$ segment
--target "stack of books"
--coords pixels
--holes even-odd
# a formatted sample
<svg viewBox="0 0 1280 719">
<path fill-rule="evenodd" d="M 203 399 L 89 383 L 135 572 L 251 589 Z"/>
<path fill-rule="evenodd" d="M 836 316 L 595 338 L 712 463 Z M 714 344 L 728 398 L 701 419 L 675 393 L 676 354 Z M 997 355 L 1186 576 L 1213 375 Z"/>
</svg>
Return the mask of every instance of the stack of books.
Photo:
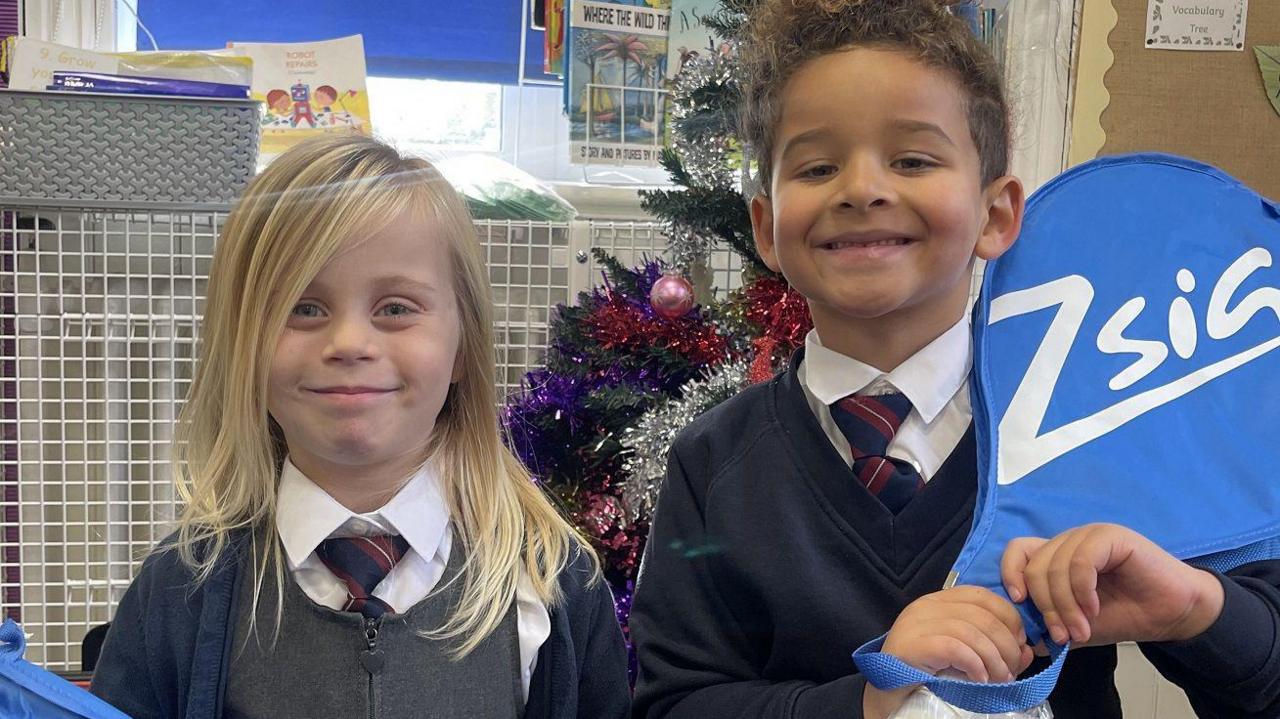
<svg viewBox="0 0 1280 719">
<path fill-rule="evenodd" d="M 53 71 L 53 83 L 47 86 L 47 90 L 58 91 L 203 97 L 245 99 L 250 97 L 250 86 L 242 85 L 166 78 L 138 77 L 107 73 L 60 71 Z"/>
</svg>

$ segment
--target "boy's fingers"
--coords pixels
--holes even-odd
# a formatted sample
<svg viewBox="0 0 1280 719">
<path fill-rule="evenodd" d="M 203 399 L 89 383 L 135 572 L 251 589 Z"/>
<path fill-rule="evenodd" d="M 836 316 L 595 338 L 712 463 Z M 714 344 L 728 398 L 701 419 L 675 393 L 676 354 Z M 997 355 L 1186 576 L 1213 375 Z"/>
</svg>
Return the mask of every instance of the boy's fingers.
<svg viewBox="0 0 1280 719">
<path fill-rule="evenodd" d="M 963 619 L 955 619 L 947 622 L 946 634 L 958 640 L 982 661 L 984 677 L 973 679 L 976 681 L 987 682 L 991 681 L 1000 682 L 1007 681 L 1011 671 L 1004 653 L 997 643 L 998 637 L 992 637 L 984 627 Z"/>
<path fill-rule="evenodd" d="M 1086 634 L 1091 634 L 1091 621 L 1098 616 L 1100 609 L 1100 599 L 1097 592 L 1099 577 L 1099 566 L 1095 558 L 1082 551 L 1072 558 L 1070 570 L 1071 589 L 1076 603 L 1081 613 L 1080 619 Z M 1084 636 L 1078 641 L 1087 641 L 1088 636 Z"/>
<path fill-rule="evenodd" d="M 1080 566 L 1073 569 L 1073 586 L 1078 602 L 1090 620 L 1096 618 L 1101 611 L 1100 600 L 1097 590 L 1099 576 L 1111 565 L 1113 545 L 1105 537 L 1091 536 L 1077 552 Z"/>
<path fill-rule="evenodd" d="M 1010 682 L 1022 669 L 1026 652 L 1026 640 L 1019 614 L 1014 606 L 1003 597 L 980 587 L 958 586 L 936 593 L 907 611 L 912 615 L 909 622 L 900 617 L 900 625 L 911 628 L 895 638 L 892 630 L 886 650 L 929 672 L 936 673 L 950 668 L 962 672 L 974 682 Z"/>
<path fill-rule="evenodd" d="M 1074 624 L 1073 634 L 1077 642 L 1087 642 L 1092 636 L 1092 623 L 1101 612 L 1101 600 L 1098 593 L 1099 577 L 1112 560 L 1113 543 L 1107 538 L 1105 531 L 1096 531 L 1093 527 L 1080 531 L 1079 540 L 1070 551 L 1069 575 L 1073 600 L 1080 613 Z"/>
<path fill-rule="evenodd" d="M 1025 638 L 1019 638 L 1020 631 L 1016 633 L 1010 631 L 1003 619 L 979 607 L 974 607 L 974 613 L 962 619 L 968 622 L 984 641 L 981 645 L 985 648 L 988 644 L 995 653 L 994 657 L 990 652 L 980 652 L 987 664 L 992 681 L 1009 681 L 1017 670 L 1021 657 L 1021 649 L 1025 644 Z"/>
<path fill-rule="evenodd" d="M 1027 596 L 1027 591 L 1024 576 L 1025 569 L 1030 559 L 1048 540 L 1038 538 L 1026 537 L 1012 540 L 1006 548 L 1001 561 L 1001 575 L 1006 591 L 1014 602 L 1022 602 Z"/>
<path fill-rule="evenodd" d="M 986 665 L 980 655 L 969 645 L 960 639 L 952 636 L 941 636 L 936 639 L 941 653 L 948 658 L 948 663 L 950 667 L 963 673 L 970 681 L 981 682 L 989 681 Z M 942 667 L 938 671 L 946 668 Z"/>
<path fill-rule="evenodd" d="M 1048 582 L 1054 611 L 1071 640 L 1078 642 L 1086 641 L 1090 634 L 1090 623 L 1078 599 L 1077 590 L 1087 594 L 1096 583 L 1096 572 L 1084 546 L 1087 536 L 1083 531 L 1067 535 L 1056 550 L 1048 570 Z M 1062 641 L 1055 636 L 1055 641 Z"/>
<path fill-rule="evenodd" d="M 1015 677 L 1022 674 L 1030 665 L 1036 656 L 1034 650 L 1024 642 L 1021 645 L 1019 663 L 1015 672 Z"/>
<path fill-rule="evenodd" d="M 1016 666 L 1016 657 L 1011 664 L 1008 653 L 1008 647 L 1001 647 L 1009 642 L 999 642 L 992 636 L 982 633 L 978 638 L 979 654 L 983 658 L 987 673 L 987 681 L 1001 683 L 1011 681 L 1014 676 L 1013 672 Z"/>
<path fill-rule="evenodd" d="M 1000 654 L 1003 665 L 1008 673 L 999 681 L 1012 681 L 1022 670 L 1023 651 L 1027 649 L 1026 639 L 1021 632 L 1015 633 L 1008 632 L 1004 624 L 1000 622 L 998 631 L 988 635 L 996 646 Z"/>
<path fill-rule="evenodd" d="M 955 613 L 944 625 L 943 633 L 952 633 L 973 648 L 983 659 L 991 681 L 1009 681 L 1017 671 L 1026 641 L 1016 612 L 1008 602 L 982 590 L 996 600 L 993 608 L 999 610 L 1006 608 L 1012 610 L 1014 628 L 1009 627 L 1010 619 L 978 603 L 960 604 Z"/>
<path fill-rule="evenodd" d="M 1025 637 L 1021 616 L 1014 605 L 987 589 L 971 586 L 955 587 L 942 595 L 948 601 L 980 609 L 994 618 L 1003 625 L 1004 631 L 1016 637 Z"/>
<path fill-rule="evenodd" d="M 1057 548 L 1061 543 L 1061 536 L 1045 544 L 1031 557 L 1024 572 L 1028 595 L 1041 614 L 1052 639 L 1057 643 L 1065 642 L 1067 633 L 1058 614 L 1048 578 L 1051 564 Z"/>
</svg>

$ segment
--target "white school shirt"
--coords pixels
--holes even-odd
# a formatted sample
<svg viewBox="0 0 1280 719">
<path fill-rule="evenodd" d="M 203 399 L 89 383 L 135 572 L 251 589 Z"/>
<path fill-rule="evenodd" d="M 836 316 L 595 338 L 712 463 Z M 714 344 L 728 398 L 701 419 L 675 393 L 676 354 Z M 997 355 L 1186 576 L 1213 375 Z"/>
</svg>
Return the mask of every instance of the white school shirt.
<svg viewBox="0 0 1280 719">
<path fill-rule="evenodd" d="M 405 538 L 411 547 L 372 593 L 399 612 L 406 611 L 426 597 L 442 576 L 450 555 L 452 540 L 450 516 L 439 489 L 437 473 L 428 463 L 383 507 L 371 513 L 357 514 L 347 509 L 286 460 L 283 468 L 278 495 L 277 526 L 292 576 L 309 598 L 323 606 L 341 610 L 348 598 L 346 585 L 327 569 L 314 550 L 327 537 L 399 534 Z M 535 594 L 527 576 L 521 577 L 516 590 L 517 626 L 522 686 L 526 702 L 532 675 L 536 667 L 538 651 L 551 632 L 549 612 Z"/>
<path fill-rule="evenodd" d="M 967 379 L 973 357 L 968 313 L 961 320 L 890 372 L 885 373 L 867 364 L 823 346 L 815 329 L 806 335 L 804 359 L 798 370 L 798 378 L 810 407 L 829 439 L 846 463 L 852 466 L 853 459 L 848 441 L 831 416 L 830 405 L 851 394 L 878 395 L 901 392 L 911 401 L 913 408 L 889 444 L 886 454 L 911 463 L 926 482 L 934 476 L 962 438 L 973 419 Z"/>
</svg>

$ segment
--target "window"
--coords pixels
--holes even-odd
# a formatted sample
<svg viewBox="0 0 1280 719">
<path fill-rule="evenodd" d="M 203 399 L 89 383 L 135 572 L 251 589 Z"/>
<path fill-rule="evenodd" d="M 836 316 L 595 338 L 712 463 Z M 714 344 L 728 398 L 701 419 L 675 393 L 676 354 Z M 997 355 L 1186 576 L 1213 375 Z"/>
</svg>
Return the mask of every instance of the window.
<svg viewBox="0 0 1280 719">
<path fill-rule="evenodd" d="M 392 141 L 404 150 L 421 153 L 436 154 L 453 151 L 498 153 L 501 149 L 502 89 L 501 85 L 414 79 L 368 77 L 368 86 L 372 121 L 376 134 Z"/>
</svg>

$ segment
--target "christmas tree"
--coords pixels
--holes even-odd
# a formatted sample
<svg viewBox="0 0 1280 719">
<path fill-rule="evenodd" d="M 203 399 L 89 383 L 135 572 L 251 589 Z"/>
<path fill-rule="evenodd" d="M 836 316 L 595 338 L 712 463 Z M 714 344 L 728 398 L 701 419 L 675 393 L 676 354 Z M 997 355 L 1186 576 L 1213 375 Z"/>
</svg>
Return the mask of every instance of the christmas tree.
<svg viewBox="0 0 1280 719">
<path fill-rule="evenodd" d="M 559 306 L 551 323 L 545 366 L 526 375 L 523 389 L 505 408 L 503 418 L 513 449 L 599 552 L 617 607 L 619 621 L 626 632 L 632 591 L 672 439 L 695 417 L 751 383 L 770 377 L 800 344 L 811 325 L 806 303 L 756 256 L 746 197 L 751 187 L 736 130 L 738 83 L 733 44 L 753 0 L 721 0 L 720 9 L 702 20 L 724 43 L 716 50 L 686 57 L 671 89 L 672 147 L 663 151 L 662 162 L 678 189 L 642 193 L 644 208 L 661 221 L 668 243 L 665 263 L 655 259 L 633 269 L 598 251 L 595 258 L 606 268 L 601 286 L 579 295 L 576 306 Z M 729 246 L 743 258 L 744 284 L 719 303 L 701 281 L 711 249 Z"/>
<path fill-rule="evenodd" d="M 771 374 L 773 353 L 786 354 L 801 343 L 810 326 L 806 304 L 785 283 L 770 274 L 758 278 L 721 303 L 694 305 L 692 285 L 656 260 L 629 269 L 599 251 L 595 258 L 606 267 L 604 283 L 590 292 L 581 293 L 575 306 L 560 306 L 551 322 L 545 367 L 527 373 L 523 390 L 504 407 L 503 420 L 511 446 L 542 486 L 566 512 L 599 553 L 625 634 L 634 584 L 671 441 L 695 417 L 745 387 L 754 376 Z M 663 301 L 664 293 L 682 298 L 677 302 Z M 763 354 L 755 348 L 762 344 L 770 349 Z"/>
</svg>

